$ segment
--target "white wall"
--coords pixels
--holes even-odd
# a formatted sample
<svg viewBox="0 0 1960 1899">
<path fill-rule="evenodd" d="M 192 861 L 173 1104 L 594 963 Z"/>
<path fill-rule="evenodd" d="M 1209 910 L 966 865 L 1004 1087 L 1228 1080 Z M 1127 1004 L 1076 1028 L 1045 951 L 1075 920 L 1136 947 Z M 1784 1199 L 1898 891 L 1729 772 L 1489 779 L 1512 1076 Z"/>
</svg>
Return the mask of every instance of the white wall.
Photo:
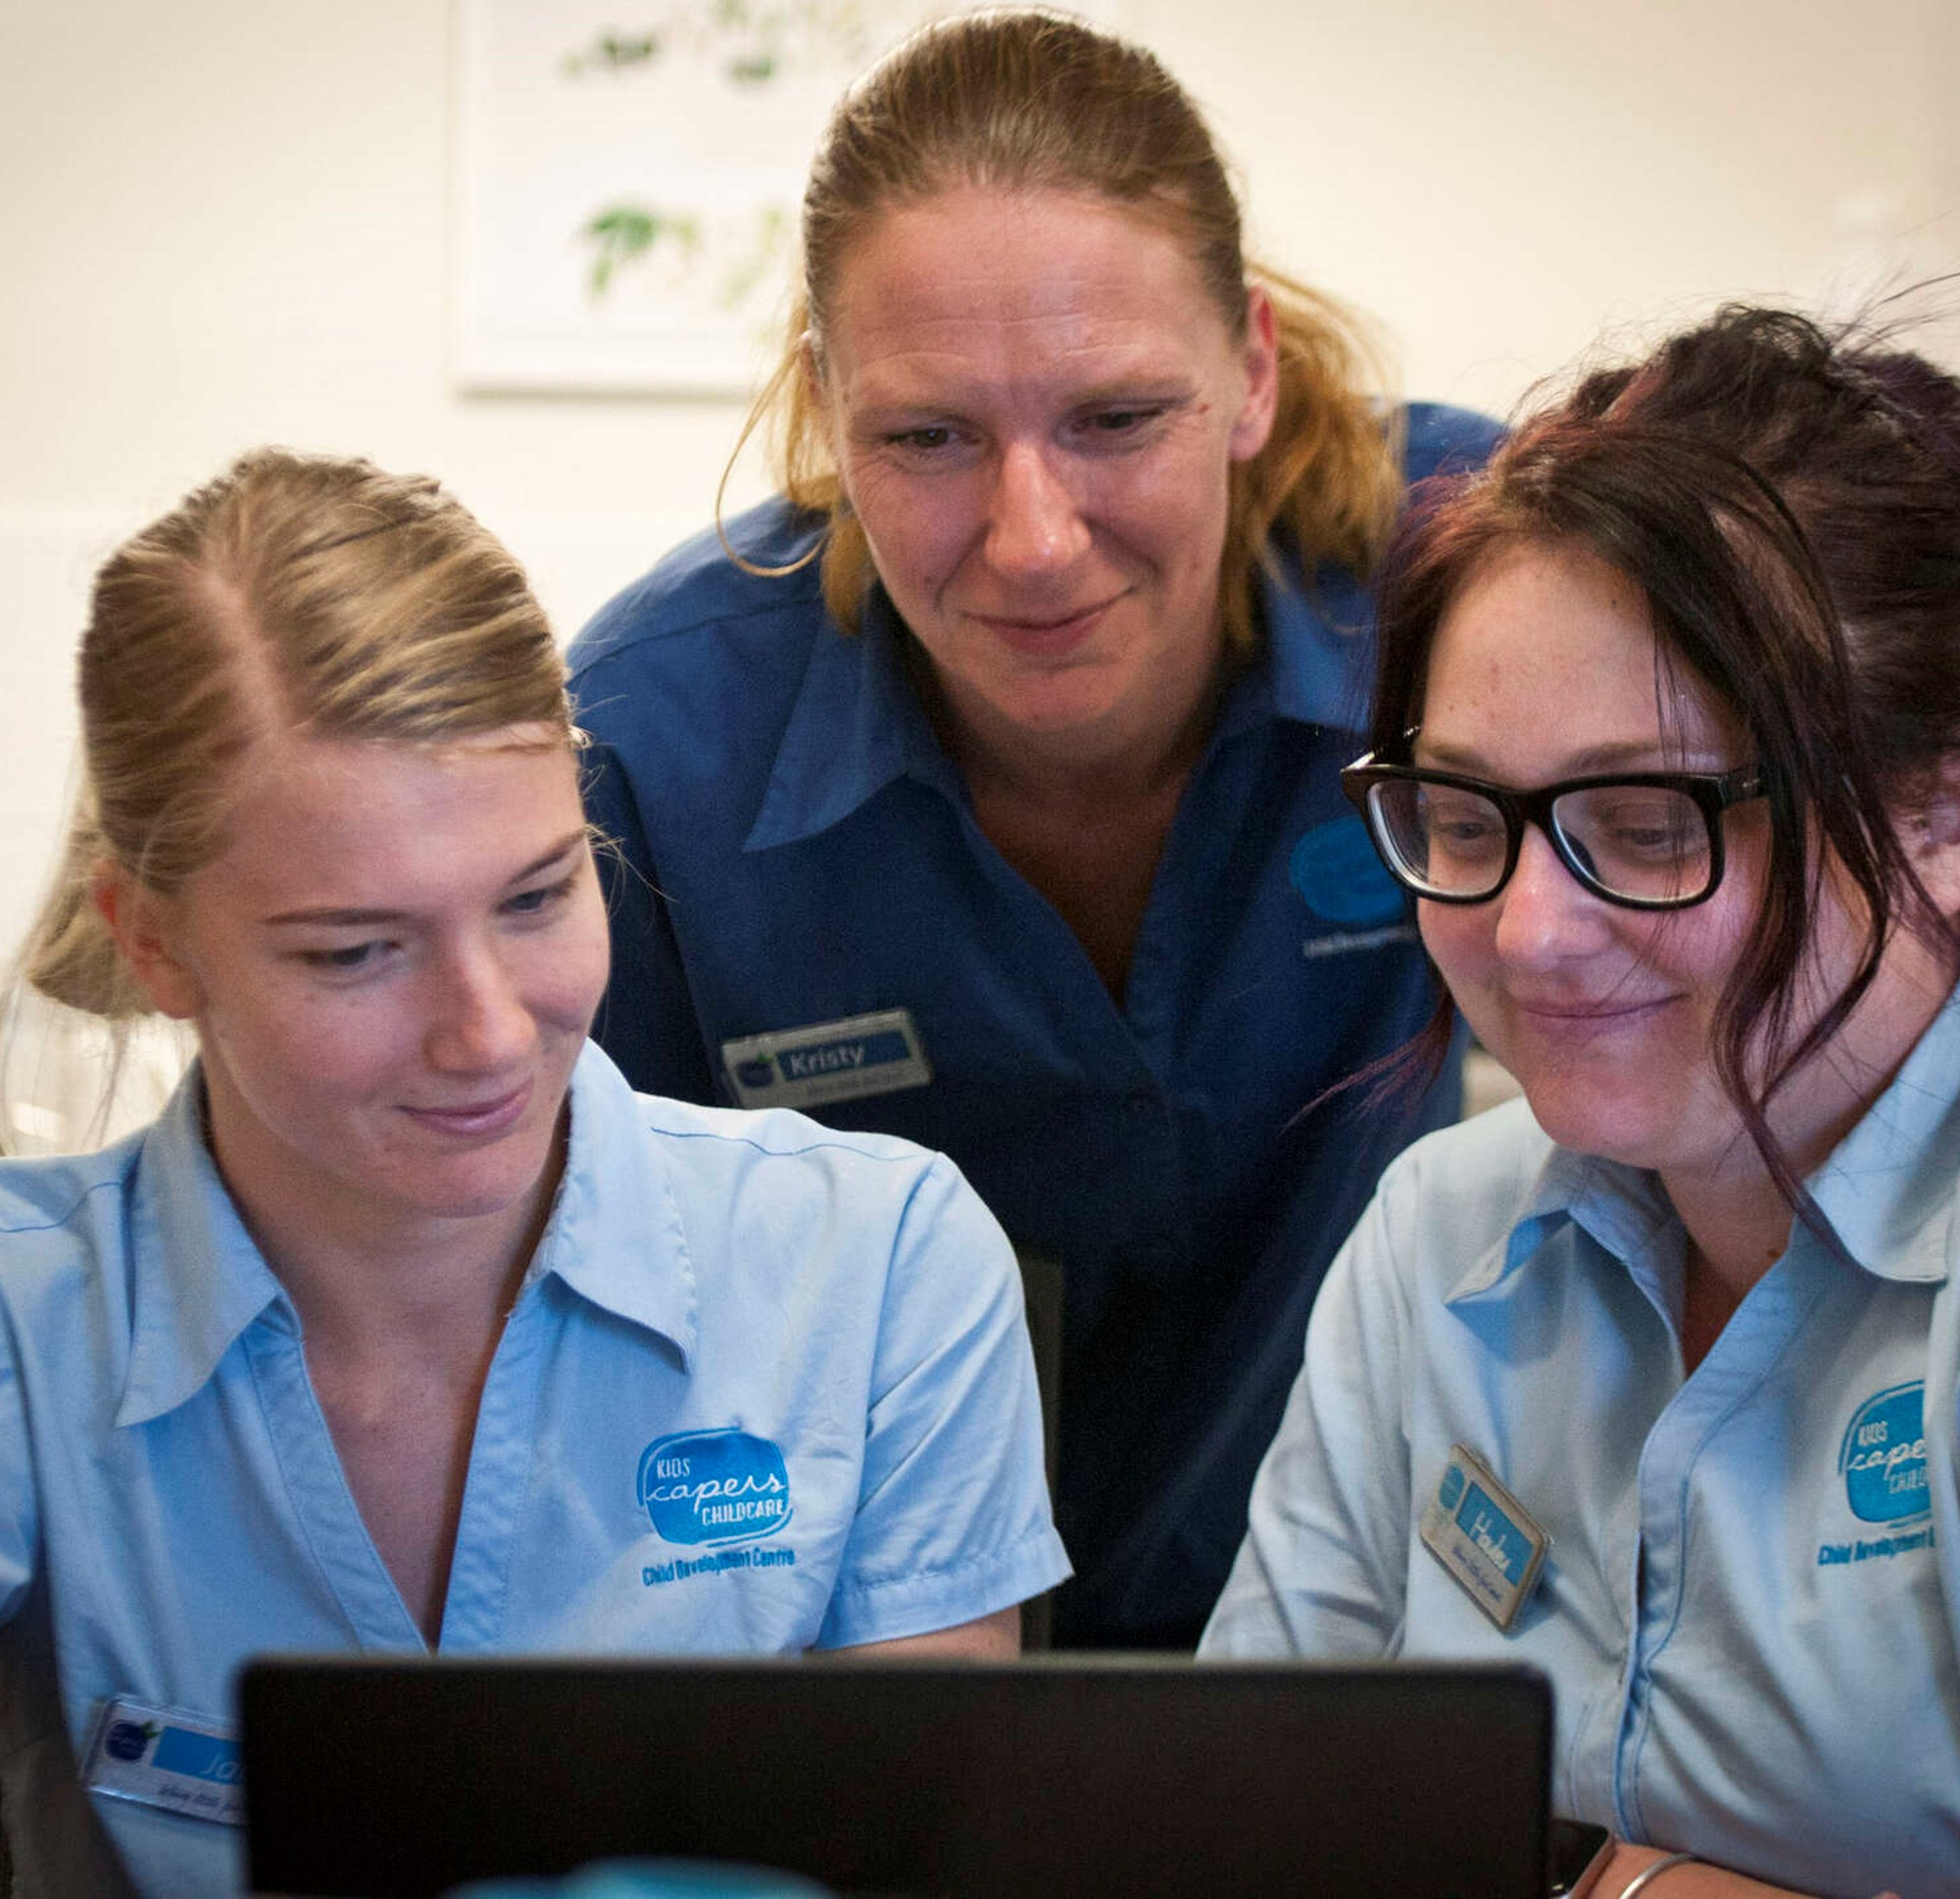
<svg viewBox="0 0 1960 1899">
<path fill-rule="evenodd" d="M 1529 382 L 1563 365 L 1608 325 L 1671 324 L 1726 296 L 1857 299 L 1888 266 L 1913 278 L 1960 268 L 1960 8 L 1937 0 L 1393 0 L 1297 6 L 1271 58 L 1256 54 L 1255 34 L 1197 31 L 1198 18 L 1255 14 L 1237 0 L 1206 8 L 1154 0 L 1154 38 L 1214 114 L 1248 171 L 1254 234 L 1286 264 L 1384 316 L 1403 341 L 1409 389 L 1503 410 Z"/>
<path fill-rule="evenodd" d="M 449 0 L 0 0 L 0 951 L 17 940 L 49 852 L 71 744 L 67 669 L 88 572 L 112 541 L 254 441 L 280 440 L 440 472 L 531 565 L 546 602 L 566 632 L 672 540 L 705 520 L 737 413 L 730 403 L 460 397 L 447 387 L 445 275 L 452 30 Z M 1891 258 L 1908 276 L 1960 267 L 1960 122 L 1949 105 L 1960 59 L 1960 9 L 1939 0 L 1133 0 L 1133 20 L 1207 105 L 1247 175 L 1254 239 L 1273 260 L 1376 311 L 1400 340 L 1409 390 L 1501 409 L 1610 323 L 1680 318 L 1721 294 L 1825 296 Z"/>
</svg>

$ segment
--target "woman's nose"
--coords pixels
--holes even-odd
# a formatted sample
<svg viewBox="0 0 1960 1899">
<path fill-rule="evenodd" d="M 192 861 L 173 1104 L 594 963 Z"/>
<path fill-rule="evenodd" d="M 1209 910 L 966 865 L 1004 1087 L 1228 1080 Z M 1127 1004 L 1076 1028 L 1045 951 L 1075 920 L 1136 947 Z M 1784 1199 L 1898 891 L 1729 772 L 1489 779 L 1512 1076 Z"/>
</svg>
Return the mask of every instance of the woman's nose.
<svg viewBox="0 0 1960 1899">
<path fill-rule="evenodd" d="M 1582 886 L 1559 856 L 1547 836 L 1535 824 L 1525 825 L 1514 872 L 1496 899 L 1495 943 L 1500 956 L 1519 967 L 1550 965 L 1599 946 L 1611 932 L 1605 902 Z"/>
<path fill-rule="evenodd" d="M 1052 464 L 1044 444 L 1010 443 L 1001 455 L 990 507 L 986 542 L 988 560 L 997 571 L 1011 577 L 1038 578 L 1065 569 L 1088 546 L 1090 536 L 1073 493 Z"/>
<path fill-rule="evenodd" d="M 464 950 L 446 957 L 436 976 L 425 1039 L 427 1057 L 434 1066 L 465 1072 L 484 1072 L 498 1068 L 528 1053 L 536 1031 L 533 1017 L 511 973 L 492 950 Z"/>
</svg>

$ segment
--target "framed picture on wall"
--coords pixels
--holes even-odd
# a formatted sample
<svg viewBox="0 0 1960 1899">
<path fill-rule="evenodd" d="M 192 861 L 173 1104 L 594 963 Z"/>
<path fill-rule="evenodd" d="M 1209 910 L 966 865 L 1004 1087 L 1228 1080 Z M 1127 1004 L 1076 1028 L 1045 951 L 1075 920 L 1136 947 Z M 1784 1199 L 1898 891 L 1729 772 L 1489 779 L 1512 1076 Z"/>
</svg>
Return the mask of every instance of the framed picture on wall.
<svg viewBox="0 0 1960 1899">
<path fill-rule="evenodd" d="M 803 180 L 818 134 L 841 90 L 907 30 L 955 7 L 918 0 L 457 0 L 452 367 L 462 389 L 746 396 L 788 306 Z M 1114 23 L 1120 0 L 1081 10 Z"/>
</svg>

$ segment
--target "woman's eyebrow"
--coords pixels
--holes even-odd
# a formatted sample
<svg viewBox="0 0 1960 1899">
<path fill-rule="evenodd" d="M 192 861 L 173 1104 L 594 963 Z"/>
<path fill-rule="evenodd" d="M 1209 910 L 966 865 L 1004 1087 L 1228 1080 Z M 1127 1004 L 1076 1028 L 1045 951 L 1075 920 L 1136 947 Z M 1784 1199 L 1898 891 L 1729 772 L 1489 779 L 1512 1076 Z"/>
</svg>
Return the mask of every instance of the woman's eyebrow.
<svg viewBox="0 0 1960 1899">
<path fill-rule="evenodd" d="M 553 867 L 587 845 L 589 834 L 586 826 L 582 825 L 566 834 L 553 847 L 513 875 L 508 882 L 513 885 L 521 883 Z"/>
<path fill-rule="evenodd" d="M 1601 743 L 1570 753 L 1562 759 L 1557 777 L 1583 776 L 1626 770 L 1672 769 L 1702 755 L 1696 750 L 1676 751 L 1657 739 Z M 1419 763 L 1471 776 L 1490 776 L 1489 764 L 1476 749 L 1434 743 L 1419 735 L 1413 748 Z"/>
<path fill-rule="evenodd" d="M 409 911 L 388 908 L 323 905 L 303 907 L 280 912 L 262 919 L 267 926 L 308 925 L 316 927 L 369 927 L 406 921 Z M 546 852 L 512 875 L 507 881 L 506 888 L 520 884 L 559 864 L 586 842 L 586 832 L 582 828 L 569 834 Z"/>
</svg>

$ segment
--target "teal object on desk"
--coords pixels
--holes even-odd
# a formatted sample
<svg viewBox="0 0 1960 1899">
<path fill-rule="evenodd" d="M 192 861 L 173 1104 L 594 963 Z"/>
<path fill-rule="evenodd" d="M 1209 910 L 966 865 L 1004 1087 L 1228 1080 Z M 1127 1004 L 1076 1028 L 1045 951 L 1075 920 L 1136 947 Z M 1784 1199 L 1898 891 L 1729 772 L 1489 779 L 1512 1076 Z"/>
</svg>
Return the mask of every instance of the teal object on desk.
<svg viewBox="0 0 1960 1899">
<path fill-rule="evenodd" d="M 830 1899 L 829 1890 L 794 1875 L 766 1868 L 719 1862 L 658 1860 L 602 1862 L 562 1878 L 524 1878 L 477 1882 L 452 1889 L 446 1899 Z"/>
</svg>

